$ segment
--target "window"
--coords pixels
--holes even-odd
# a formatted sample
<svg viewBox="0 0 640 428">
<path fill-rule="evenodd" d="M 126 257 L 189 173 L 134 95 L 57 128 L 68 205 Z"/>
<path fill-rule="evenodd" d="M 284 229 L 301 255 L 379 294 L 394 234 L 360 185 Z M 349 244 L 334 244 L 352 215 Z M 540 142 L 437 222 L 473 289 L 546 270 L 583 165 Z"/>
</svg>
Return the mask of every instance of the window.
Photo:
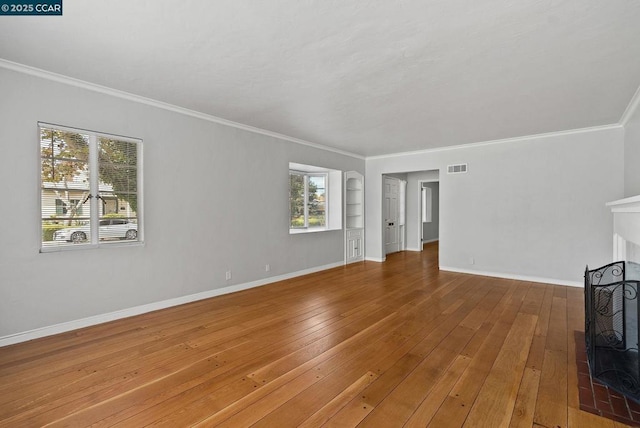
<svg viewBox="0 0 640 428">
<path fill-rule="evenodd" d="M 40 123 L 41 183 L 40 199 L 41 207 L 41 250 L 46 251 L 65 247 L 78 248 L 93 247 L 104 244 L 142 242 L 142 231 L 140 225 L 141 199 L 141 170 L 142 144 L 140 140 L 101 134 Z"/>
<path fill-rule="evenodd" d="M 300 164 L 291 163 L 289 167 L 289 190 L 290 216 L 289 221 L 290 233 L 296 233 L 341 229 L 341 218 L 342 172 L 340 171 Z"/>
<path fill-rule="evenodd" d="M 64 201 L 60 199 L 56 199 L 56 215 L 63 215 L 67 214 L 68 211 L 66 205 Z"/>
<path fill-rule="evenodd" d="M 326 188 L 327 174 L 311 174 L 300 172 L 290 171 L 290 199 L 291 207 L 290 228 L 326 228 Z"/>
<path fill-rule="evenodd" d="M 432 222 L 432 208 L 433 204 L 432 199 L 432 189 L 423 185 L 422 190 L 422 222 Z"/>
<path fill-rule="evenodd" d="M 67 202 L 60 199 L 56 199 L 56 216 L 65 215 L 71 210 L 76 210 L 76 214 L 80 216 L 82 215 L 82 205 L 80 200 L 76 199 L 71 199 Z"/>
</svg>

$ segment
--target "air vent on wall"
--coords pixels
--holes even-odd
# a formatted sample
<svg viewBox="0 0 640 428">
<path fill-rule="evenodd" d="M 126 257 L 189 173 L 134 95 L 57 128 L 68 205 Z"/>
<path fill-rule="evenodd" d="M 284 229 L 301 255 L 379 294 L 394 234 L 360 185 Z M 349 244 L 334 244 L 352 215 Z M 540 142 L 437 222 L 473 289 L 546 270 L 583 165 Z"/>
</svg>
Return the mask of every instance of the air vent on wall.
<svg viewBox="0 0 640 428">
<path fill-rule="evenodd" d="M 462 164 L 448 165 L 447 169 L 447 173 L 450 174 L 466 173 L 468 168 L 466 163 Z"/>
</svg>

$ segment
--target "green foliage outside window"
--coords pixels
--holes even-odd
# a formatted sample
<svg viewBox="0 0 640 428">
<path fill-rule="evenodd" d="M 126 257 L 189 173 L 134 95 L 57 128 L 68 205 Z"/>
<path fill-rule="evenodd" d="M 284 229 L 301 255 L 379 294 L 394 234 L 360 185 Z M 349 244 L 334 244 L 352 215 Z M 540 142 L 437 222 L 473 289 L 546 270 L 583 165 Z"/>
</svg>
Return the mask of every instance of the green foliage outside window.
<svg viewBox="0 0 640 428">
<path fill-rule="evenodd" d="M 290 228 L 305 228 L 322 227 L 326 226 L 326 175 L 322 174 L 309 174 L 294 172 L 290 172 Z"/>
</svg>

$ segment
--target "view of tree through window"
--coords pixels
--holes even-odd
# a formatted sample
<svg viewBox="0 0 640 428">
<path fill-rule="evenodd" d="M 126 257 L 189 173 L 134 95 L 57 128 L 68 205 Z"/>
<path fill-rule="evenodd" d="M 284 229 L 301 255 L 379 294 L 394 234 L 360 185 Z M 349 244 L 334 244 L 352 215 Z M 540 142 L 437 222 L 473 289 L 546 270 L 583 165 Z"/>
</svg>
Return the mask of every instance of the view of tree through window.
<svg viewBox="0 0 640 428">
<path fill-rule="evenodd" d="M 326 227 L 326 188 L 327 174 L 313 174 L 290 171 L 290 228 L 303 228 Z"/>
<path fill-rule="evenodd" d="M 86 133 L 40 126 L 41 175 L 41 203 L 42 247 L 53 247 L 103 241 L 125 240 L 138 241 L 138 147 L 140 143 Z M 92 223 L 100 226 L 92 228 Z M 97 173 L 97 179 L 91 175 Z"/>
<path fill-rule="evenodd" d="M 326 227 L 326 175 L 309 175 L 308 177 L 309 194 L 308 196 L 309 204 L 308 227 Z"/>
</svg>

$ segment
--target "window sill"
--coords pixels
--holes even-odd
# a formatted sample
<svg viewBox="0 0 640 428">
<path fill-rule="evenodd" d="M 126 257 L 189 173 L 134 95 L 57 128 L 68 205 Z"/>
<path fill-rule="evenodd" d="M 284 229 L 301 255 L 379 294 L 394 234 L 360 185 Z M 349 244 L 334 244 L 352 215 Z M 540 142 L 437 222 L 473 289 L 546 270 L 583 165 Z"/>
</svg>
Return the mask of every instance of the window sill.
<svg viewBox="0 0 640 428">
<path fill-rule="evenodd" d="M 133 242 L 103 242 L 98 244 L 94 244 L 88 243 L 84 244 L 82 243 L 74 245 L 49 246 L 40 248 L 40 253 L 51 253 L 69 251 L 77 251 L 99 249 L 112 248 L 116 247 L 120 248 L 129 247 L 139 247 L 145 245 L 144 241 L 137 241 Z"/>
<path fill-rule="evenodd" d="M 315 233 L 320 232 L 324 232 L 336 230 L 341 230 L 339 229 L 318 228 L 311 228 L 307 229 L 289 229 L 289 235 L 300 234 Z"/>
</svg>

